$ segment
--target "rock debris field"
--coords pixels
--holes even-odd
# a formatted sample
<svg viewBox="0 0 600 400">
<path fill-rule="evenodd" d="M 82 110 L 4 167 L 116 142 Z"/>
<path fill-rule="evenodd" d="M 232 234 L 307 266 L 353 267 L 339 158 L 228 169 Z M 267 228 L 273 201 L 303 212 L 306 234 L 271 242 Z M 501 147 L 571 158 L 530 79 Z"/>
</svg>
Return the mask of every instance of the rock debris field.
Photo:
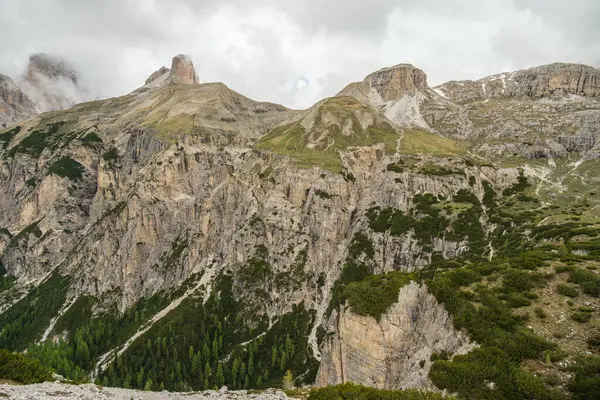
<svg viewBox="0 0 600 400">
<path fill-rule="evenodd" d="M 249 394 L 245 391 L 228 391 L 225 387 L 218 391 L 190 392 L 181 393 L 169 392 L 148 392 L 126 389 L 100 387 L 92 384 L 80 385 L 72 385 L 60 383 L 46 382 L 47 383 L 20 386 L 4 384 L 0 385 L 0 399 L 5 398 L 20 400 L 43 400 L 47 399 L 58 400 L 69 400 L 73 399 L 86 400 L 100 400 L 104 399 L 119 400 L 194 400 L 198 399 L 207 400 L 244 400 L 248 399 L 265 400 L 289 399 L 282 391 L 272 389 L 256 394 Z"/>
</svg>

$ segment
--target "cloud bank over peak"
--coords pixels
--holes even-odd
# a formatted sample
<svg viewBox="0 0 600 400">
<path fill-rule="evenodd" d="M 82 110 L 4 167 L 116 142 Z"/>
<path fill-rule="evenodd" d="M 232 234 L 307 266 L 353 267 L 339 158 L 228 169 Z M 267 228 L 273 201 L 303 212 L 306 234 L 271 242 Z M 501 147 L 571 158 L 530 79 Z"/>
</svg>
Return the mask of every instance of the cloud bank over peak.
<svg viewBox="0 0 600 400">
<path fill-rule="evenodd" d="M 295 108 L 304 108 L 323 97 L 334 95 L 349 82 L 361 80 L 369 73 L 383 67 L 408 61 L 428 73 L 430 85 L 453 79 L 476 79 L 490 74 L 558 61 L 600 65 L 600 2 L 589 0 L 568 3 L 561 0 L 425 0 L 418 2 L 403 0 L 374 0 L 367 3 L 357 0 L 307 1 L 275 0 L 226 0 L 219 2 L 184 0 L 161 2 L 154 0 L 107 0 L 100 2 L 82 2 L 74 0 L 4 0 L 0 16 L 0 31 L 6 39 L 0 58 L 0 71 L 18 80 L 30 54 L 40 52 L 55 54 L 70 61 L 86 80 L 94 96 L 107 97 L 124 94 L 144 84 L 144 80 L 160 66 L 167 65 L 175 54 L 184 53 L 191 56 L 202 81 L 222 81 L 233 89 L 255 99 L 276 102 Z"/>
</svg>

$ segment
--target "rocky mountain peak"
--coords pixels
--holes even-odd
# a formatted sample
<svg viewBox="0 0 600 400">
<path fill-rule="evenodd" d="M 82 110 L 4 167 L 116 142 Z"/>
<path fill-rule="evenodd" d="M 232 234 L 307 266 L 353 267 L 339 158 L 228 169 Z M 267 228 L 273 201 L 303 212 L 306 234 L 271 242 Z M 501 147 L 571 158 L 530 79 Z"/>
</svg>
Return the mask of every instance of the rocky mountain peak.
<svg viewBox="0 0 600 400">
<path fill-rule="evenodd" d="M 379 111 L 396 124 L 400 126 L 417 126 L 426 128 L 428 125 L 421 115 L 420 105 L 423 100 L 432 96 L 433 92 L 428 88 L 426 73 L 410 64 L 397 64 L 397 65 L 381 69 L 366 76 L 363 81 L 350 84 L 337 95 L 353 97 L 362 103 Z"/>
<path fill-rule="evenodd" d="M 65 78 L 70 80 L 75 84 L 77 84 L 77 74 L 73 68 L 63 60 L 55 56 L 43 53 L 34 54 L 29 57 L 29 62 L 26 74 L 26 79 L 31 80 L 39 79 L 38 75 L 41 75 L 47 78 L 52 79 Z"/>
<path fill-rule="evenodd" d="M 410 64 L 399 64 L 391 67 L 381 69 L 368 75 L 365 79 L 370 85 L 374 89 L 378 92 L 384 101 L 400 100 L 404 95 L 410 94 L 414 94 L 419 91 L 424 92 L 427 88 L 427 76 L 423 71 Z"/>
<path fill-rule="evenodd" d="M 186 84 L 195 84 L 200 83 L 194 67 L 192 60 L 187 56 L 183 54 L 179 54 L 173 58 L 170 72 L 172 80 L 174 81 Z"/>
<path fill-rule="evenodd" d="M 41 53 L 30 56 L 27 70 L 19 86 L 29 97 L 35 105 L 38 112 L 42 112 L 69 108 L 74 105 L 85 101 L 92 100 L 88 92 L 82 86 L 74 67 L 65 61 L 52 55 Z"/>
<path fill-rule="evenodd" d="M 170 72 L 170 69 L 164 66 L 163 66 L 157 70 L 150 75 L 145 81 L 145 85 L 147 85 L 155 81 L 162 76 Z"/>
<path fill-rule="evenodd" d="M 554 63 L 521 71 L 515 72 L 515 80 L 521 84 L 521 93 L 533 97 L 541 97 L 552 94 L 571 94 L 589 97 L 596 97 L 600 96 L 600 72 L 595 68 L 586 65 L 576 64 Z"/>
</svg>

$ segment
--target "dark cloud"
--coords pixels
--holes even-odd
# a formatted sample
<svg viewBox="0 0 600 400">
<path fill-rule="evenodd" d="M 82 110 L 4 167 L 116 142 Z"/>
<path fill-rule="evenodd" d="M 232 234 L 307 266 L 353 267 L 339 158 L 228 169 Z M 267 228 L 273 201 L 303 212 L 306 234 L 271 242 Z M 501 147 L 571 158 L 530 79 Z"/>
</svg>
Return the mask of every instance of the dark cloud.
<svg viewBox="0 0 600 400">
<path fill-rule="evenodd" d="M 93 92 L 102 97 L 120 95 L 138 87 L 150 73 L 162 65 L 168 65 L 172 56 L 179 53 L 188 53 L 194 60 L 202 81 L 223 81 L 233 89 L 253 98 L 277 102 L 294 107 L 306 107 L 323 97 L 335 94 L 348 82 L 359 80 L 375 69 L 402 62 L 410 62 L 425 70 L 433 84 L 452 79 L 474 79 L 497 72 L 557 61 L 600 64 L 600 2 L 593 0 L 566 2 L 562 0 L 371 0 L 367 2 L 356 0 L 254 0 L 226 0 L 219 2 L 204 0 L 107 0 L 91 2 L 72 0 L 1 0 L 0 33 L 4 39 L 0 60 L 0 71 L 15 77 L 24 69 L 29 53 L 48 52 L 67 58 L 78 68 Z"/>
</svg>

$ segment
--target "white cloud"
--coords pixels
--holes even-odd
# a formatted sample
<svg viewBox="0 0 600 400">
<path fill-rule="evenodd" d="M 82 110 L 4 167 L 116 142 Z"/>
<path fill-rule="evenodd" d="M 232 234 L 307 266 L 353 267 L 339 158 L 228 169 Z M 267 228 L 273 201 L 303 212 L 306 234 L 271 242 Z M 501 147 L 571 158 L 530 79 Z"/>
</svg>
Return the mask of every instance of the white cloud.
<svg viewBox="0 0 600 400">
<path fill-rule="evenodd" d="M 596 65 L 600 63 L 600 24 L 600 1 L 582 0 L 576 5 L 559 0 L 421 0 L 373 0 L 367 3 L 359 0 L 308 0 L 301 2 L 289 0 L 226 0 L 222 2 L 203 0 L 107 0 L 100 2 L 84 2 L 76 0 L 3 0 L 0 18 L 0 34 L 5 40 L 0 57 L 0 71 L 16 77 L 23 69 L 30 53 L 44 51 L 64 57 L 77 66 L 93 91 L 103 97 L 124 94 L 141 85 L 148 75 L 162 65 L 168 65 L 175 54 L 186 53 L 192 56 L 202 81 L 222 81 L 235 90 L 257 100 L 277 102 L 294 108 L 307 107 L 324 97 L 333 95 L 351 81 L 361 80 L 365 75 L 382 67 L 408 61 L 425 70 L 432 84 L 452 79 L 474 79 L 497 72 L 556 61 L 581 62 Z M 311 84 L 298 88 L 298 76 Z"/>
</svg>

